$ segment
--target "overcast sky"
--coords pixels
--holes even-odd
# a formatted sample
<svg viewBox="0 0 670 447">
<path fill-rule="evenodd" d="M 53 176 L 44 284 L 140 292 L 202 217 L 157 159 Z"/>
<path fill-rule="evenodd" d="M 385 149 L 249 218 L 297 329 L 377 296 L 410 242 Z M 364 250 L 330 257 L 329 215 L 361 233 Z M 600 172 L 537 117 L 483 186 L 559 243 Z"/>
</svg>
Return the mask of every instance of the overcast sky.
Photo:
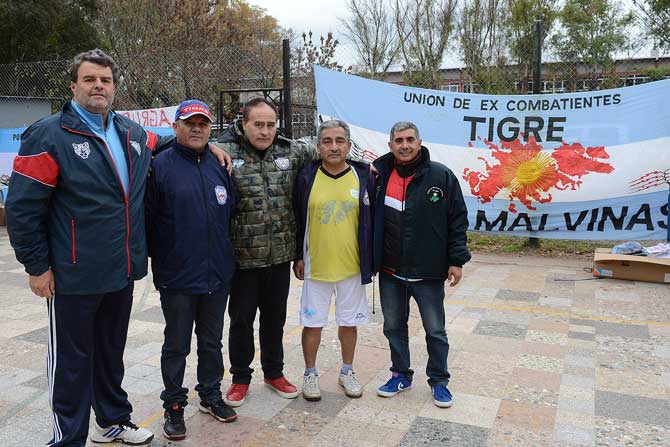
<svg viewBox="0 0 670 447">
<path fill-rule="evenodd" d="M 303 31 L 313 30 L 316 41 L 321 34 L 325 37 L 329 31 L 333 31 L 336 38 L 340 39 L 340 44 L 337 54 L 337 59 L 342 63 L 348 65 L 354 62 L 352 45 L 347 42 L 346 36 L 341 31 L 341 25 L 338 19 L 347 17 L 346 0 L 247 0 L 247 3 L 265 8 L 267 13 L 277 19 L 283 28 L 292 28 L 298 37 Z M 463 65 L 459 57 L 450 48 L 444 62 L 445 66 L 453 67 Z M 637 57 L 646 57 L 650 55 L 650 45 L 646 45 L 637 52 Z M 626 10 L 631 10 L 632 0 L 618 0 Z M 621 54 L 616 57 L 629 57 L 633 55 Z"/>
<path fill-rule="evenodd" d="M 283 28 L 293 28 L 296 34 L 300 34 L 304 31 L 312 30 L 315 35 L 325 35 L 332 30 L 337 37 L 343 38 L 342 33 L 336 32 L 340 26 L 338 18 L 346 16 L 346 0 L 328 0 L 324 1 L 312 0 L 247 0 L 248 4 L 259 6 L 266 9 L 267 13 L 277 19 Z"/>
</svg>

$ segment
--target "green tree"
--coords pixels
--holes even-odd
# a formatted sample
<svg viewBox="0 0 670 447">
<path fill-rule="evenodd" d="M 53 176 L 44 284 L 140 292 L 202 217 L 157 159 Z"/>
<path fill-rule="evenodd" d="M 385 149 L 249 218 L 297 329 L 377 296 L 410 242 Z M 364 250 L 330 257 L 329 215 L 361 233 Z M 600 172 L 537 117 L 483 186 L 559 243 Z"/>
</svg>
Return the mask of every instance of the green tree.
<svg viewBox="0 0 670 447">
<path fill-rule="evenodd" d="M 466 68 L 466 73 L 469 77 L 471 82 L 477 86 L 476 91 L 480 93 L 508 93 L 508 86 L 513 83 L 507 78 L 506 35 L 504 27 L 508 13 L 506 0 L 473 0 L 463 4 L 459 14 L 458 31 L 461 52 Z"/>
<path fill-rule="evenodd" d="M 96 15 L 95 0 L 72 0 L 68 1 L 58 0 L 0 0 L 0 63 L 39 61 L 71 58 L 74 54 L 100 46 L 100 41 L 97 30 L 92 24 Z"/>
<path fill-rule="evenodd" d="M 646 70 L 647 77 L 648 76 L 649 77 L 649 81 L 656 81 L 665 79 L 665 76 L 668 76 L 668 70 L 661 68 L 650 68 Z"/>
<path fill-rule="evenodd" d="M 281 30 L 275 18 L 267 15 L 264 9 L 252 6 L 242 0 L 193 0 L 184 2 L 177 0 L 98 0 L 101 8 L 98 23 L 104 38 L 126 75 L 117 98 L 117 107 L 154 107 L 174 104 L 186 97 L 196 97 L 211 104 L 217 103 L 220 88 L 265 87 L 276 85 L 281 74 L 281 48 L 279 41 Z"/>
<path fill-rule="evenodd" d="M 633 49 L 635 43 L 631 36 L 633 35 L 631 28 L 634 23 L 634 15 L 630 12 L 624 13 L 621 7 L 617 2 L 610 0 L 567 0 L 559 15 L 561 30 L 553 37 L 552 42 L 557 54 L 563 63 L 579 64 L 585 67 L 590 74 L 591 89 L 599 89 L 598 79 L 611 73 L 614 67 L 614 59 L 616 54 L 620 54 Z"/>
<path fill-rule="evenodd" d="M 670 0 L 632 0 L 633 4 L 638 10 L 640 14 L 638 15 L 649 36 L 655 40 L 655 46 L 664 50 L 670 50 Z"/>
<path fill-rule="evenodd" d="M 396 0 L 394 4 L 394 11 L 396 31 L 398 35 L 402 57 L 404 61 L 404 80 L 410 85 L 427 88 L 439 89 L 442 83 L 441 74 L 441 65 L 453 31 L 457 0 Z"/>
<path fill-rule="evenodd" d="M 548 37 L 553 31 L 558 13 L 556 9 L 557 0 L 508 0 L 509 15 L 507 16 L 505 26 L 507 34 L 510 55 L 512 59 L 518 66 L 518 80 L 523 81 L 518 84 L 525 86 L 525 81 L 531 77 L 533 70 L 536 65 L 536 44 L 535 21 L 540 20 L 542 29 L 541 37 L 543 52 L 548 48 Z M 525 93 L 525 87 L 521 91 Z"/>
</svg>

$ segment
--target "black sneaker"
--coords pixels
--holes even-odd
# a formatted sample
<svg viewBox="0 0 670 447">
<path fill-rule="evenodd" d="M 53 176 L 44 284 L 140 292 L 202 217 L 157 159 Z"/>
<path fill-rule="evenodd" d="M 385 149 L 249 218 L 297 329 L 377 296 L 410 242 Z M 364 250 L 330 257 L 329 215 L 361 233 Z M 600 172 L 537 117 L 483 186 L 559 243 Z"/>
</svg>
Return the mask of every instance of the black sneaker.
<svg viewBox="0 0 670 447">
<path fill-rule="evenodd" d="M 201 401 L 199 406 L 199 410 L 204 413 L 209 413 L 216 419 L 222 422 L 231 422 L 236 420 L 237 416 L 236 412 L 221 399 L 213 403 L 208 403 Z"/>
<path fill-rule="evenodd" d="M 176 403 L 164 411 L 164 424 L 163 429 L 165 438 L 169 440 L 183 440 L 186 436 L 186 430 L 184 418 L 184 407 L 181 403 Z"/>
</svg>

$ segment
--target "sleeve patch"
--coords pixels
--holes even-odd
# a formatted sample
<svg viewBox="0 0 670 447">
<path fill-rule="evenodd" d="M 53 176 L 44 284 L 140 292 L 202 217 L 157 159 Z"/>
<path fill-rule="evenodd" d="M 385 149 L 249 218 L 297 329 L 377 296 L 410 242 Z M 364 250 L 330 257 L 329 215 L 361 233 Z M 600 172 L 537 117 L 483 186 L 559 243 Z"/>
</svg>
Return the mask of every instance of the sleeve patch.
<svg viewBox="0 0 670 447">
<path fill-rule="evenodd" d="M 57 179 L 59 172 L 59 167 L 55 160 L 46 152 L 42 152 L 38 154 L 26 156 L 18 155 L 14 158 L 13 171 L 24 176 L 51 187 L 55 187 L 57 183 Z"/>
<path fill-rule="evenodd" d="M 146 144 L 148 148 L 153 152 L 155 148 L 158 141 L 158 136 L 154 133 L 149 131 L 145 131 L 147 135 L 147 140 Z"/>
</svg>

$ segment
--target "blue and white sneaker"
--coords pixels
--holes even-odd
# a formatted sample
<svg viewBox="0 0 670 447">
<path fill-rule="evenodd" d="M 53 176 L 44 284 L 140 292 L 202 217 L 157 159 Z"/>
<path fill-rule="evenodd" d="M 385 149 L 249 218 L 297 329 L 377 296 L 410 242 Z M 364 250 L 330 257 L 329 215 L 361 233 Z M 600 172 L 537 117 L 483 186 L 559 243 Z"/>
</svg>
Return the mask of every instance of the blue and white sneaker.
<svg viewBox="0 0 670 447">
<path fill-rule="evenodd" d="M 442 408 L 447 408 L 453 406 L 453 398 L 451 393 L 448 389 L 444 383 L 438 383 L 440 384 L 432 385 L 431 388 L 435 405 Z"/>
<path fill-rule="evenodd" d="M 412 381 L 400 373 L 394 372 L 389 380 L 383 385 L 377 389 L 377 394 L 382 397 L 391 397 L 403 391 L 411 389 L 412 385 Z"/>
<path fill-rule="evenodd" d="M 150 444 L 154 436 L 152 432 L 144 428 L 137 426 L 130 422 L 126 422 L 103 428 L 96 423 L 90 434 L 90 438 L 93 443 L 101 443 L 120 442 L 127 445 L 136 446 L 146 445 Z"/>
</svg>

